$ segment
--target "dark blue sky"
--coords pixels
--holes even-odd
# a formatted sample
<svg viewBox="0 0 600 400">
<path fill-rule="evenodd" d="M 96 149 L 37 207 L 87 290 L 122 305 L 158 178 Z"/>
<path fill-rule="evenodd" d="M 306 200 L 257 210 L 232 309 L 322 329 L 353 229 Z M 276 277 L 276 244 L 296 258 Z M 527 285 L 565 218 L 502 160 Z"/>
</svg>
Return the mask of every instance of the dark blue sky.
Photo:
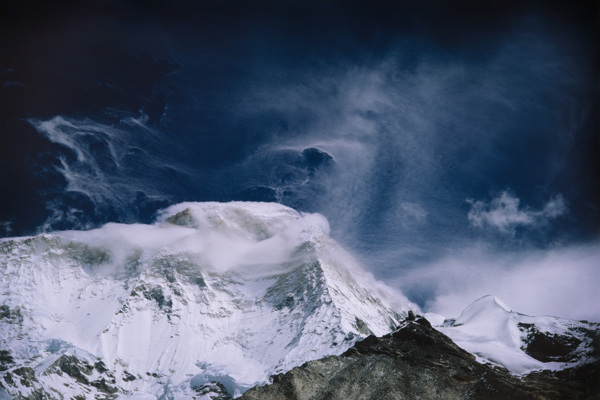
<svg viewBox="0 0 600 400">
<path fill-rule="evenodd" d="M 87 229 L 109 222 L 152 222 L 157 210 L 181 201 L 234 200 L 278 201 L 304 211 L 321 213 L 329 219 L 333 236 L 354 252 L 377 277 L 393 282 L 422 306 L 433 300 L 440 289 L 436 279 L 424 279 L 418 274 L 459 249 L 478 248 L 489 256 L 523 254 L 597 243 L 599 230 L 598 43 L 598 6 L 592 2 L 488 2 L 485 6 L 461 2 L 289 2 L 108 2 L 66 2 L 58 6 L 28 2 L 2 11 L 0 178 L 0 235 L 11 236 L 60 229 Z"/>
</svg>

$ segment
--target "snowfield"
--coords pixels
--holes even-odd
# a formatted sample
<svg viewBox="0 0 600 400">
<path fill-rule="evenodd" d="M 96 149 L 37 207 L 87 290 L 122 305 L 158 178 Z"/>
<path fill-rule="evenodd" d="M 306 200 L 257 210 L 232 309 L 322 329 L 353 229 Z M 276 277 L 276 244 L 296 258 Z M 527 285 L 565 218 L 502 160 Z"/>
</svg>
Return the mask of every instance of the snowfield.
<svg viewBox="0 0 600 400">
<path fill-rule="evenodd" d="M 456 320 L 447 320 L 437 315 L 426 315 L 434 327 L 451 338 L 459 346 L 475 355 L 480 362 L 488 362 L 505 368 L 513 374 L 521 375 L 540 370 L 558 370 L 576 366 L 591 361 L 587 355 L 592 353 L 593 331 L 597 331 L 600 324 L 569 320 L 550 316 L 529 316 L 513 311 L 497 297 L 489 295 L 476 300 L 466 308 Z"/>
</svg>

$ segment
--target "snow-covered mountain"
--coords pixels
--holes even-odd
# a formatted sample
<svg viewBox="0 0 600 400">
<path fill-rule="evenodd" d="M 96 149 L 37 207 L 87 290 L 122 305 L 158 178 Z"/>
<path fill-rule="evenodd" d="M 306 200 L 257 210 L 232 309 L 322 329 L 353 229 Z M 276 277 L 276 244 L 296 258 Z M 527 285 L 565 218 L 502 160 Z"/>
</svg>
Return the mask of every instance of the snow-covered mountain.
<svg viewBox="0 0 600 400">
<path fill-rule="evenodd" d="M 309 400 L 326 399 L 330 400 L 429 399 L 462 400 L 466 399 L 583 400 L 600 398 L 600 328 L 600 324 L 549 317 L 532 317 L 510 311 L 507 306 L 494 296 L 485 296 L 469 305 L 458 318 L 445 320 L 441 315 L 426 314 L 427 319 L 411 313 L 395 331 L 381 337 L 371 336 L 357 343 L 343 354 L 308 362 L 285 373 L 273 377 L 271 384 L 255 387 L 244 393 L 241 400 Z M 429 321 L 438 325 L 435 330 Z"/>
<path fill-rule="evenodd" d="M 489 295 L 472 302 L 457 319 L 445 319 L 439 315 L 425 314 L 434 327 L 452 339 L 457 345 L 475 355 L 480 362 L 486 362 L 503 367 L 515 375 L 523 375 L 533 371 L 548 370 L 561 370 L 596 361 L 600 355 L 594 348 L 594 342 L 600 341 L 600 324 L 583 321 L 577 321 L 548 316 L 530 316 L 513 311 L 497 297 Z"/>
<path fill-rule="evenodd" d="M 236 396 L 255 384 L 266 383 L 270 375 L 286 372 L 304 362 L 342 353 L 370 333 L 379 337 L 395 330 L 416 306 L 376 281 L 328 235 L 327 219 L 317 214 L 302 214 L 277 203 L 182 203 L 165 210 L 154 225 L 109 224 L 91 231 L 71 231 L 0 240 L 0 400 L 13 398 L 126 399 L 224 399 Z M 434 326 L 481 361 L 507 368 L 513 374 L 526 374 L 532 371 L 568 369 L 598 360 L 593 351 L 593 341 L 598 339 L 598 324 L 547 317 L 533 317 L 513 312 L 496 297 L 487 296 L 472 303 L 456 320 L 429 313 L 425 315 Z"/>
<path fill-rule="evenodd" d="M 211 394 L 238 395 L 250 386 L 266 381 L 270 375 L 321 357 L 342 353 L 360 338 L 373 334 L 380 336 L 393 330 L 414 306 L 376 282 L 328 234 L 328 222 L 319 214 L 302 214 L 279 204 L 257 203 L 184 203 L 166 209 L 154 225 L 109 224 L 96 230 L 61 232 L 0 240 L 0 398 L 117 398 L 148 399 L 209 398 Z"/>
<path fill-rule="evenodd" d="M 517 377 L 505 369 L 489 363 L 478 363 L 475 356 L 456 345 L 450 338 L 432 327 L 428 320 L 419 316 L 410 315 L 397 330 L 381 337 L 371 336 L 357 343 L 343 354 L 308 362 L 285 373 L 274 376 L 271 384 L 255 387 L 244 393 L 240 400 L 379 400 L 383 399 L 406 400 L 436 399 L 453 400 L 509 399 L 518 400 L 585 400 L 598 399 L 600 394 L 598 375 L 600 364 L 597 355 L 583 364 L 559 371 L 540 371 Z"/>
</svg>

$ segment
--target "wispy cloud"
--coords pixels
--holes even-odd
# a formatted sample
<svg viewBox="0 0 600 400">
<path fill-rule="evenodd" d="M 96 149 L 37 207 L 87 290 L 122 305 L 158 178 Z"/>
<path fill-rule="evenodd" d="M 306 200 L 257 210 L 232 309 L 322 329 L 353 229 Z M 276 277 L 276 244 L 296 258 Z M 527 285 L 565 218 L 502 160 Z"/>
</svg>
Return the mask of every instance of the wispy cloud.
<svg viewBox="0 0 600 400">
<path fill-rule="evenodd" d="M 418 222 L 423 222 L 427 218 L 428 214 L 426 210 L 417 203 L 407 202 L 402 202 L 400 205 L 401 210 L 404 212 L 405 216 L 410 218 Z"/>
<path fill-rule="evenodd" d="M 10 236 L 12 232 L 12 228 L 13 222 L 11 221 L 0 221 L 0 235 L 5 236 Z"/>
<path fill-rule="evenodd" d="M 512 194 L 508 191 L 503 191 L 500 195 L 494 198 L 490 202 L 476 201 L 471 199 L 467 200 L 471 205 L 471 209 L 468 214 L 468 219 L 473 226 L 480 227 L 484 227 L 488 226 L 496 229 L 503 233 L 513 233 L 517 227 L 537 227 L 545 225 L 547 222 L 563 215 L 567 212 L 567 208 L 564 198 L 560 194 L 552 198 L 540 209 L 532 209 L 526 206 L 522 206 L 520 199 Z"/>
</svg>

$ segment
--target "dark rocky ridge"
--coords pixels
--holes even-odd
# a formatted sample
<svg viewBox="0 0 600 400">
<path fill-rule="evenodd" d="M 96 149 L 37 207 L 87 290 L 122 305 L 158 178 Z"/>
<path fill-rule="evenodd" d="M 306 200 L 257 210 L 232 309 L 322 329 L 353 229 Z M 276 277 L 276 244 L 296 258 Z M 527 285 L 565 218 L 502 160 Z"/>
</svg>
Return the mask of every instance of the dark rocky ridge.
<svg viewBox="0 0 600 400">
<path fill-rule="evenodd" d="M 350 349 L 340 356 L 332 356 L 309 362 L 286 373 L 273 376 L 271 385 L 249 389 L 240 399 L 247 400 L 308 400 L 327 399 L 331 400 L 406 399 L 539 399 L 600 399 L 599 370 L 597 361 L 575 368 L 554 372 L 536 372 L 521 378 L 511 375 L 506 370 L 476 362 L 474 356 L 460 348 L 449 338 L 431 327 L 428 321 L 422 317 L 414 320 L 406 320 L 398 330 L 380 338 L 370 336 Z"/>
<path fill-rule="evenodd" d="M 541 331 L 533 324 L 522 323 L 518 323 L 519 329 L 527 334 L 524 345 L 522 348 L 528 355 L 543 362 L 568 362 L 577 359 L 579 356 L 578 350 L 582 343 L 582 340 L 572 335 L 567 335 L 553 334 Z M 570 328 L 570 330 L 577 330 L 592 339 L 592 344 L 597 346 L 600 339 L 597 332 L 580 326 L 575 328 Z"/>
</svg>

